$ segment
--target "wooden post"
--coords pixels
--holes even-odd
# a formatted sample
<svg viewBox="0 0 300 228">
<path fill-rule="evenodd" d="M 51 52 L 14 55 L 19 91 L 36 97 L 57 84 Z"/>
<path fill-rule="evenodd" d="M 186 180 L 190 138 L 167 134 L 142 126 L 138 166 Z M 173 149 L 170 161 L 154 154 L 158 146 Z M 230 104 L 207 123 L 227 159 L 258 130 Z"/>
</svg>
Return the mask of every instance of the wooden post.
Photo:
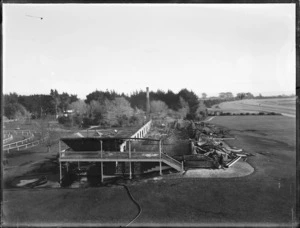
<svg viewBox="0 0 300 228">
<path fill-rule="evenodd" d="M 103 162 L 101 162 L 101 183 L 103 183 L 103 178 L 104 180 L 103 175 Z"/>
<path fill-rule="evenodd" d="M 61 157 L 61 141 L 59 139 L 59 157 Z"/>
<path fill-rule="evenodd" d="M 181 163 L 182 167 L 180 168 L 182 168 L 182 172 L 184 172 L 184 168 L 183 161 Z"/>
<path fill-rule="evenodd" d="M 103 155 L 103 149 L 102 140 L 100 140 L 101 148 L 101 159 Z"/>
<path fill-rule="evenodd" d="M 162 175 L 162 165 L 161 158 L 159 163 L 160 167 L 160 175 Z"/>
<path fill-rule="evenodd" d="M 60 171 L 59 169 L 60 173 L 60 177 L 59 182 L 61 185 L 62 175 L 62 168 L 60 160 L 59 163 L 59 167 Z"/>
<path fill-rule="evenodd" d="M 69 172 L 69 163 L 67 162 L 66 164 L 67 172 Z"/>
<path fill-rule="evenodd" d="M 78 169 L 80 169 L 80 162 L 78 160 Z"/>
<path fill-rule="evenodd" d="M 129 179 L 132 179 L 132 171 L 131 162 L 129 162 Z"/>
<path fill-rule="evenodd" d="M 161 150 L 161 139 L 159 142 L 159 149 L 160 159 L 160 163 L 159 161 L 160 165 L 159 163 L 160 167 L 160 175 L 162 175 L 162 163 Z"/>
<path fill-rule="evenodd" d="M 159 142 L 159 148 L 160 160 L 161 158 L 161 151 L 162 153 L 161 148 L 162 150 L 161 145 L 161 139 Z"/>
<path fill-rule="evenodd" d="M 129 140 L 129 158 L 131 158 L 131 140 Z"/>
</svg>

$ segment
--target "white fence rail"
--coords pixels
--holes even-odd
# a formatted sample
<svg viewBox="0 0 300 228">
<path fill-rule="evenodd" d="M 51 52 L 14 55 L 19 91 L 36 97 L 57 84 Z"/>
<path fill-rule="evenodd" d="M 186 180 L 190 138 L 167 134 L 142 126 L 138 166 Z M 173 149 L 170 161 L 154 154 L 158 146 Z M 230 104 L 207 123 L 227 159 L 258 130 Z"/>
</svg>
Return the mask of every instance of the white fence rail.
<svg viewBox="0 0 300 228">
<path fill-rule="evenodd" d="M 4 134 L 3 144 L 5 144 L 12 140 L 13 140 L 13 135 L 11 134 Z M 6 135 L 8 136 L 5 136 Z"/>
<path fill-rule="evenodd" d="M 4 151 L 5 149 L 9 149 L 12 148 L 17 147 L 24 144 L 25 143 L 26 143 L 33 139 L 34 137 L 33 133 L 30 132 L 29 135 L 29 137 L 23 140 L 22 140 L 8 144 L 4 145 L 3 146 Z"/>
<path fill-rule="evenodd" d="M 8 154 L 11 150 L 17 150 L 17 151 L 33 147 L 38 145 L 42 143 L 46 140 L 48 139 L 49 135 L 50 134 L 45 134 L 47 135 L 43 138 L 39 140 L 37 140 L 29 143 L 13 146 L 15 147 L 7 147 L 9 148 L 5 147 L 8 145 L 4 145 L 3 150 L 4 152 L 5 150 Z M 25 140 L 29 140 L 31 139 L 27 139 Z"/>
</svg>

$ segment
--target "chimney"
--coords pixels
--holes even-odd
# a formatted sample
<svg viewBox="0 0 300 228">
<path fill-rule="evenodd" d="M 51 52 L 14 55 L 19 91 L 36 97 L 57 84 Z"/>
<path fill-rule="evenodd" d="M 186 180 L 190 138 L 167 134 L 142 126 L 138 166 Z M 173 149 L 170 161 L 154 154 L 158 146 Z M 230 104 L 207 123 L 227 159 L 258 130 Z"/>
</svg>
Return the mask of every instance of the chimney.
<svg viewBox="0 0 300 228">
<path fill-rule="evenodd" d="M 149 87 L 146 87 L 146 100 L 147 98 L 146 105 L 146 113 L 147 117 L 150 117 L 150 104 L 149 91 Z"/>
</svg>

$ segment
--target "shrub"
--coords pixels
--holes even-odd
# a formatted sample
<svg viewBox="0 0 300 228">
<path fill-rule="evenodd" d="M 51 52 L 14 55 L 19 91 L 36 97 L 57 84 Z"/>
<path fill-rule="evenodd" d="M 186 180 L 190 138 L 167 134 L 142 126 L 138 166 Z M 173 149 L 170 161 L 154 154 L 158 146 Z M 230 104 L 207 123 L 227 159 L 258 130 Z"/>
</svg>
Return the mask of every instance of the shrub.
<svg viewBox="0 0 300 228">
<path fill-rule="evenodd" d="M 265 113 L 264 112 L 260 112 L 257 114 L 261 115 L 265 115 Z"/>
<path fill-rule="evenodd" d="M 245 115 L 249 115 L 248 111 L 246 114 L 245 112 Z"/>
<path fill-rule="evenodd" d="M 244 115 L 244 113 L 240 113 L 240 115 Z"/>
<path fill-rule="evenodd" d="M 59 123 L 64 125 L 65 126 L 71 126 L 72 121 L 71 118 L 63 116 L 59 116 L 61 117 L 58 117 L 58 121 Z"/>
</svg>

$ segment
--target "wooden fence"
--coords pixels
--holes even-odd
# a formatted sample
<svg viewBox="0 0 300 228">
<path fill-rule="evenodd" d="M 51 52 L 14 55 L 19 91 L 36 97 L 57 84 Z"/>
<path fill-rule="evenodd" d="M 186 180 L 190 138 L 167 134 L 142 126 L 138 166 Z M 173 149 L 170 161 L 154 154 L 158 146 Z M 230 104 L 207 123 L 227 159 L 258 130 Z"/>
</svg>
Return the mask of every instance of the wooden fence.
<svg viewBox="0 0 300 228">
<path fill-rule="evenodd" d="M 33 147 L 38 145 L 44 142 L 48 139 L 49 135 L 50 134 L 47 134 L 41 139 L 28 143 L 26 143 L 34 138 L 34 135 L 31 133 L 32 136 L 24 140 L 19 141 L 14 143 L 8 144 L 3 146 L 3 151 L 6 151 L 8 153 L 12 150 L 17 150 L 17 151 Z M 16 146 L 11 146 L 14 145 Z M 27 144 L 24 144 L 25 143 Z"/>
</svg>

